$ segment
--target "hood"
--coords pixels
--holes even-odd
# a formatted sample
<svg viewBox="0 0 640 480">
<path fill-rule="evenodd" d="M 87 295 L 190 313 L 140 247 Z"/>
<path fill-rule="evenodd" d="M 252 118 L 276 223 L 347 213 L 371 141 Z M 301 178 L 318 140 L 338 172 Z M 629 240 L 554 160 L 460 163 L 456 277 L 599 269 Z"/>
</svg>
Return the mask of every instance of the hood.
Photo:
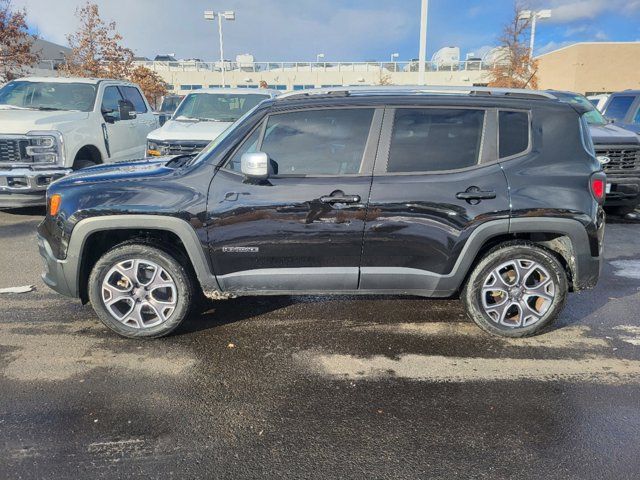
<svg viewBox="0 0 640 480">
<path fill-rule="evenodd" d="M 160 128 L 153 131 L 148 135 L 148 139 L 159 141 L 185 140 L 190 141 L 212 141 L 217 137 L 233 123 L 231 122 L 197 121 L 183 121 L 169 120 Z"/>
<path fill-rule="evenodd" d="M 0 134 L 25 134 L 30 131 L 39 130 L 48 130 L 67 131 L 76 127 L 78 122 L 86 120 L 89 116 L 89 112 L 53 111 L 25 110 L 20 109 L 0 109 Z"/>
<path fill-rule="evenodd" d="M 159 157 L 137 161 L 121 162 L 100 165 L 83 169 L 72 173 L 52 183 L 52 186 L 59 187 L 64 187 L 74 185 L 106 182 L 126 180 L 137 180 L 145 178 L 155 178 L 172 175 L 176 169 L 166 166 L 169 161 L 176 156 L 168 156 L 166 157 Z"/>
<path fill-rule="evenodd" d="M 590 125 L 590 132 L 595 146 L 602 145 L 633 144 L 640 144 L 640 139 L 637 134 L 613 124 L 609 124 L 605 125 Z"/>
</svg>

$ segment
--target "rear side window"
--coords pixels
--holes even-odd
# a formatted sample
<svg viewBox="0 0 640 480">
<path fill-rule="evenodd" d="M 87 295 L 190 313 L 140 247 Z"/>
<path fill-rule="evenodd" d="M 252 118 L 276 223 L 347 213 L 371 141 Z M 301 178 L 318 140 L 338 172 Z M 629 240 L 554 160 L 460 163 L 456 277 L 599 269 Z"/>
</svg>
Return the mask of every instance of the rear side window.
<svg viewBox="0 0 640 480">
<path fill-rule="evenodd" d="M 605 115 L 610 118 L 619 121 L 623 121 L 629 109 L 635 100 L 634 96 L 623 95 L 612 97 L 609 103 L 606 108 Z"/>
<path fill-rule="evenodd" d="M 328 109 L 324 110 L 312 110 L 270 115 L 261 148 L 277 166 L 278 175 L 336 175 L 360 173 L 361 165 L 373 115 L 373 109 Z"/>
<path fill-rule="evenodd" d="M 529 147 L 529 116 L 527 112 L 513 111 L 499 111 L 499 157 L 502 158 L 510 157 L 527 151 Z"/>
<path fill-rule="evenodd" d="M 130 101 L 134 106 L 136 113 L 146 113 L 147 109 L 146 105 L 138 89 L 134 87 L 130 86 L 124 86 L 120 88 L 125 98 Z"/>
<path fill-rule="evenodd" d="M 478 164 L 481 147 L 485 110 L 426 108 L 420 109 L 400 108 L 396 109 L 387 168 L 387 172 L 394 173 L 447 171 L 469 167 Z"/>
</svg>

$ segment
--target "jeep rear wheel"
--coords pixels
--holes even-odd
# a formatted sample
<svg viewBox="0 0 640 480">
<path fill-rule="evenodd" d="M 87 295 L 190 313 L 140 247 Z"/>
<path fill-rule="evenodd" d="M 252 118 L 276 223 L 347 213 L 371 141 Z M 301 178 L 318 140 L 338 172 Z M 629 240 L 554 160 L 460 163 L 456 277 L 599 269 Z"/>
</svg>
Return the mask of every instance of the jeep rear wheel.
<svg viewBox="0 0 640 480">
<path fill-rule="evenodd" d="M 121 335 L 132 338 L 138 337 L 155 338 L 167 335 L 177 328 L 189 314 L 194 296 L 194 283 L 188 271 L 170 254 L 158 248 L 144 244 L 126 244 L 112 249 L 99 259 L 91 272 L 88 289 L 91 303 L 103 323 L 112 330 Z"/>
<path fill-rule="evenodd" d="M 536 334 L 554 321 L 564 306 L 568 288 L 568 284 L 564 268 L 553 254 L 533 244 L 527 243 L 508 243 L 494 248 L 473 270 L 462 293 L 462 297 L 468 316 L 481 328 L 491 334 L 509 337 L 524 337 Z"/>
</svg>

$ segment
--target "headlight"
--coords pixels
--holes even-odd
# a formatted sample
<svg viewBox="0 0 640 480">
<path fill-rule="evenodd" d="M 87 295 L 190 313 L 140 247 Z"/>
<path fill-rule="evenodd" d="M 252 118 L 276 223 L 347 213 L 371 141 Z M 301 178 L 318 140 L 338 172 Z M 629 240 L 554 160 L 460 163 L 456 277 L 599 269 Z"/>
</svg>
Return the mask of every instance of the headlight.
<svg viewBox="0 0 640 480">
<path fill-rule="evenodd" d="M 160 144 L 160 142 L 152 140 L 148 140 L 147 145 L 147 156 L 161 156 L 166 154 L 167 150 L 167 146 Z"/>
<path fill-rule="evenodd" d="M 64 160 L 63 147 L 63 138 L 61 132 L 51 131 L 33 131 L 26 134 L 27 140 L 24 151 L 24 155 L 29 162 L 36 166 L 40 165 L 49 166 L 52 164 L 63 164 Z"/>
</svg>

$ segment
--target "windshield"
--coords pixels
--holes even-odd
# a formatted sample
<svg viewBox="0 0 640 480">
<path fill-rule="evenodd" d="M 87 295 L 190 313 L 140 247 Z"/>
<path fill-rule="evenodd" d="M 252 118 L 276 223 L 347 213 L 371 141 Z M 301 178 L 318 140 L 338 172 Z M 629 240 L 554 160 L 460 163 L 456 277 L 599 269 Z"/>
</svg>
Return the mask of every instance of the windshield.
<svg viewBox="0 0 640 480">
<path fill-rule="evenodd" d="M 198 120 L 228 122 L 234 122 L 262 101 L 270 97 L 266 95 L 254 94 L 216 94 L 201 93 L 197 94 L 190 94 L 184 99 L 176 111 L 173 118 L 175 120 Z"/>
<path fill-rule="evenodd" d="M 173 113 L 176 109 L 184 97 L 182 96 L 166 96 L 163 100 L 160 111 L 164 113 Z"/>
<path fill-rule="evenodd" d="M 552 94 L 557 96 L 559 100 L 566 103 L 579 105 L 588 110 L 583 116 L 589 125 L 606 125 L 608 122 L 603 116 L 586 97 L 578 94 L 561 93 L 557 92 L 552 92 Z"/>
<path fill-rule="evenodd" d="M 0 106 L 5 105 L 9 107 L 43 110 L 68 110 L 89 112 L 93 110 L 96 93 L 96 85 L 85 83 L 34 82 L 28 81 L 13 81 L 4 86 L 0 91 Z"/>
</svg>

